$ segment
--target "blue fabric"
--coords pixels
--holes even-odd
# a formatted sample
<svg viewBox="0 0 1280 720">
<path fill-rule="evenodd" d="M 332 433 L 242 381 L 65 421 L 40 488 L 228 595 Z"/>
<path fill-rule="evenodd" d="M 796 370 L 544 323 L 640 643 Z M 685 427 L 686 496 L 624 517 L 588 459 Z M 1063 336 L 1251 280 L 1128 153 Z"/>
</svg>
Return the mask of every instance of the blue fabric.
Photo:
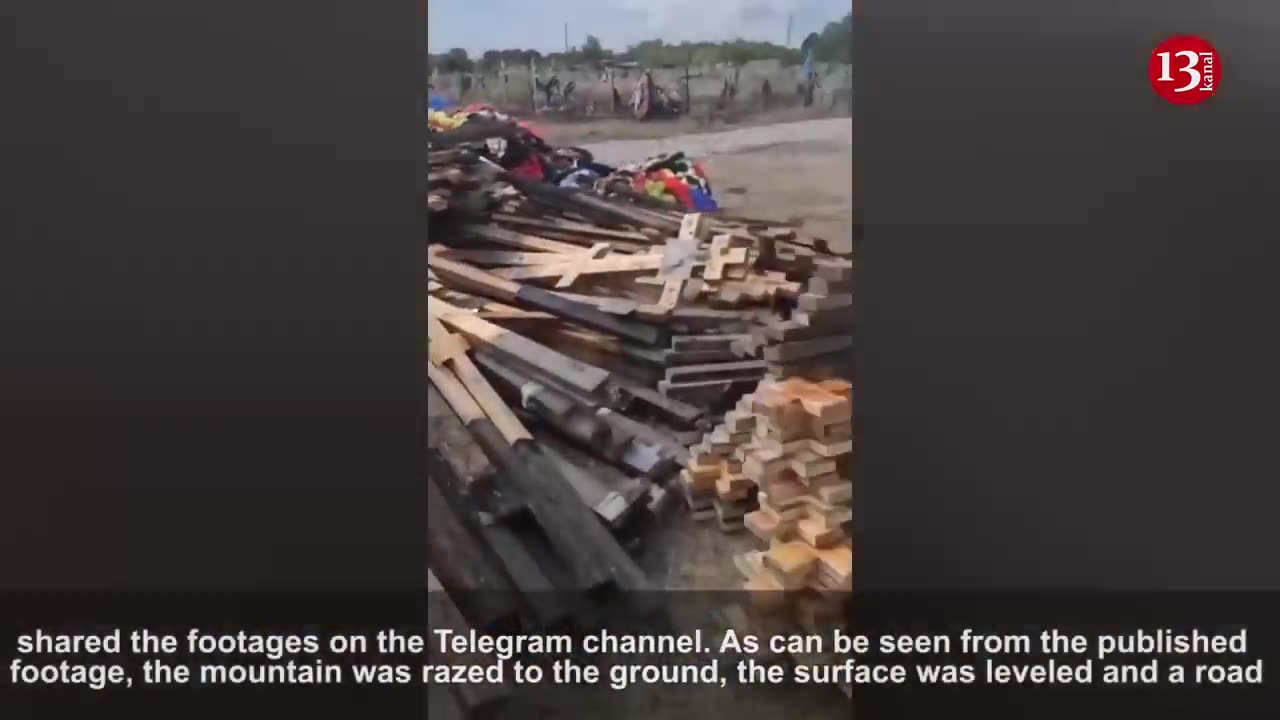
<svg viewBox="0 0 1280 720">
<path fill-rule="evenodd" d="M 441 111 L 447 108 L 449 104 L 445 98 L 437 95 L 432 95 L 429 99 L 429 106 L 431 110 Z"/>
<path fill-rule="evenodd" d="M 702 211 L 713 211 L 718 209 L 717 203 L 705 192 L 701 189 L 695 186 L 690 186 L 690 197 L 693 202 L 695 210 Z"/>
</svg>

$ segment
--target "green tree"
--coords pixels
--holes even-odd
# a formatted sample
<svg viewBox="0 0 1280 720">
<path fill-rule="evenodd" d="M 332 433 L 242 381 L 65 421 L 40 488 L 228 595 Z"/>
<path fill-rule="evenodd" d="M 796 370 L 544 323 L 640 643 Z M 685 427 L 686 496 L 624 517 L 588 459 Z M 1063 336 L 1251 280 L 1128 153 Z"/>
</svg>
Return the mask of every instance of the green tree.
<svg viewBox="0 0 1280 720">
<path fill-rule="evenodd" d="M 688 63 L 697 65 L 726 63 L 737 66 L 758 60 L 776 60 L 787 66 L 798 65 L 802 59 L 802 51 L 766 42 L 754 42 L 741 39 L 725 42 L 707 42 L 668 44 L 659 38 L 643 41 L 629 47 L 623 53 L 616 53 L 604 48 L 598 37 L 588 34 L 582 47 L 566 53 L 554 53 L 546 58 L 534 50 L 510 49 L 486 52 L 477 63 L 470 60 L 465 50 L 456 47 L 445 54 L 429 57 L 429 65 L 447 72 L 471 71 L 475 65 L 491 72 L 498 59 L 505 59 L 508 64 L 528 66 L 530 59 L 554 59 L 558 70 L 588 63 L 597 64 L 604 60 L 614 58 L 635 62 L 644 67 L 681 67 Z M 822 62 L 852 62 L 852 15 L 852 11 L 837 21 L 827 23 L 820 32 L 813 34 L 816 59 Z"/>
<path fill-rule="evenodd" d="M 848 63 L 852 62 L 852 45 L 853 17 L 851 12 L 839 21 L 828 23 L 817 37 L 815 52 L 817 60 L 824 62 L 831 62 Z"/>
<path fill-rule="evenodd" d="M 444 56 L 441 63 L 441 70 L 445 72 L 471 72 L 473 64 L 469 58 L 466 50 L 461 48 L 451 48 Z"/>
<path fill-rule="evenodd" d="M 605 53 L 598 38 L 593 35 L 587 35 L 582 50 L 582 60 L 589 62 L 597 62 L 605 58 Z"/>
</svg>

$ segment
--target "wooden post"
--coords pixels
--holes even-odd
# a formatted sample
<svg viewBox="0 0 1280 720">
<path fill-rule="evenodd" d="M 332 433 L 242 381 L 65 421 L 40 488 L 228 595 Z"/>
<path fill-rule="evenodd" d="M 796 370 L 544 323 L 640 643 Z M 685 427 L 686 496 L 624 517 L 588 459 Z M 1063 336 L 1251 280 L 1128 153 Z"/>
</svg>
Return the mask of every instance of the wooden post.
<svg viewBox="0 0 1280 720">
<path fill-rule="evenodd" d="M 500 58 L 501 90 L 501 100 L 504 111 L 509 105 L 508 91 L 507 84 L 507 68 L 504 58 Z"/>
<path fill-rule="evenodd" d="M 608 68 L 608 76 L 610 88 L 610 98 L 611 114 L 616 115 L 618 111 L 617 102 L 618 96 L 615 83 L 615 73 L 613 68 Z"/>
<path fill-rule="evenodd" d="M 691 50 L 686 61 L 684 76 L 684 114 L 689 114 L 691 110 L 690 70 L 690 65 L 692 61 L 692 52 Z"/>
<path fill-rule="evenodd" d="M 536 58 L 530 57 L 529 66 L 530 77 L 529 81 L 531 96 L 531 109 L 535 114 L 537 110 L 537 69 Z"/>
<path fill-rule="evenodd" d="M 848 104 L 850 113 L 852 114 L 854 109 L 854 100 L 853 96 L 854 92 L 854 88 L 852 64 L 847 66 L 846 71 L 848 91 Z"/>
</svg>

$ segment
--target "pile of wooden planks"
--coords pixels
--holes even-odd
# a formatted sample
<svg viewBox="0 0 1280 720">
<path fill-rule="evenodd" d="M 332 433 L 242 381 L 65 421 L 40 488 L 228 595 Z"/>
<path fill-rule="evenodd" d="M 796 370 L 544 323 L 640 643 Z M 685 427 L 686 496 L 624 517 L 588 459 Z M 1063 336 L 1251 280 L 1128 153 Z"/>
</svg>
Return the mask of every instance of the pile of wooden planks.
<svg viewBox="0 0 1280 720">
<path fill-rule="evenodd" d="M 815 382 L 796 378 L 763 384 L 754 394 L 753 403 L 757 418 L 754 442 L 742 450 L 745 474 L 759 487 L 759 509 L 745 518 L 747 528 L 764 542 L 800 540 L 817 549 L 830 548 L 848 540 L 847 526 L 852 522 L 850 469 L 853 448 L 852 421 L 852 385 L 839 379 Z"/>
<path fill-rule="evenodd" d="M 851 332 L 832 320 L 850 280 L 852 259 L 827 253 L 822 242 L 804 239 L 795 228 L 715 214 L 686 214 L 639 204 L 629 198 L 567 190 L 521 179 L 460 148 L 429 153 L 431 187 L 426 310 L 436 334 L 451 334 L 450 343 L 465 342 L 476 365 L 514 411 L 627 473 L 662 482 L 663 473 L 675 474 L 688 446 L 774 367 L 784 376 L 813 359 L 828 361 L 834 374 L 847 374 Z"/>
<path fill-rule="evenodd" d="M 798 536 L 823 549 L 845 538 L 843 527 L 851 520 L 849 466 L 853 446 L 851 420 L 851 384 L 842 380 L 810 381 L 802 378 L 776 379 L 769 377 L 743 398 L 700 442 L 690 448 L 686 468 L 680 473 L 685 500 L 696 517 L 716 517 L 725 532 L 745 527 L 766 542 Z"/>
<path fill-rule="evenodd" d="M 755 392 L 754 405 L 758 418 L 754 442 L 743 450 L 743 472 L 758 486 L 759 509 L 746 515 L 745 526 L 770 547 L 765 552 L 749 554 L 740 562 L 750 591 L 800 591 L 799 596 L 851 591 L 851 544 L 848 533 L 852 520 L 852 483 L 849 476 L 852 451 L 852 386 L 845 381 L 829 380 L 816 383 L 798 378 L 764 384 Z"/>
<path fill-rule="evenodd" d="M 715 518 L 720 529 L 727 533 L 739 531 L 744 528 L 744 516 L 756 507 L 756 484 L 744 474 L 743 462 L 755 439 L 755 433 L 759 419 L 754 411 L 755 391 L 740 398 L 736 407 L 725 414 L 723 421 L 717 425 L 689 450 L 687 465 L 681 472 L 680 488 L 693 517 L 698 520 Z"/>
<path fill-rule="evenodd" d="M 844 375 L 853 343 L 851 331 L 853 303 L 852 264 L 831 260 L 822 260 L 814 263 L 813 272 L 804 292 L 796 298 L 796 309 L 787 320 L 769 324 L 764 329 L 763 355 L 771 374 L 779 378 L 802 377 L 839 377 Z"/>
<path fill-rule="evenodd" d="M 743 514 L 743 525 L 766 545 L 766 549 L 744 553 L 734 558 L 750 600 L 749 609 L 731 609 L 747 621 L 774 634 L 793 632 L 797 626 L 807 632 L 828 635 L 833 627 L 845 627 L 852 582 L 852 483 L 849 472 L 853 449 L 851 384 L 844 380 L 769 379 L 744 398 L 727 423 L 733 445 L 722 442 L 726 436 L 710 437 L 691 452 L 691 458 L 706 460 L 718 453 L 732 452 L 733 462 L 722 467 L 738 467 L 754 493 L 759 508 Z M 836 664 L 844 660 L 828 653 L 818 657 L 792 657 L 797 662 Z M 692 471 L 683 476 L 687 482 L 698 478 Z"/>
<path fill-rule="evenodd" d="M 547 590 L 645 589 L 648 582 L 627 551 L 646 519 L 653 519 L 671 481 L 678 477 L 690 505 L 717 518 L 726 531 L 750 526 L 758 491 L 771 509 L 783 495 L 757 472 L 784 456 L 827 503 L 840 504 L 829 478 L 844 471 L 824 469 L 841 429 L 832 421 L 800 453 L 775 419 L 773 387 L 798 377 L 847 378 L 852 337 L 850 314 L 852 259 L 786 225 L 715 213 L 686 214 L 620 188 L 590 192 L 550 186 L 507 172 L 475 152 L 460 139 L 428 150 L 425 324 L 428 332 L 428 381 L 489 459 L 493 472 L 474 481 L 455 477 L 437 460 L 431 483 L 449 489 L 432 534 L 434 574 L 462 605 L 473 600 L 465 590 L 501 586 L 527 598 L 548 598 Z M 473 625 L 487 629 L 532 612 L 524 601 L 517 607 L 462 608 Z M 534 611 L 540 624 L 575 615 L 566 602 Z M 822 525 L 817 552 L 839 554 L 830 527 Z M 844 522 L 829 512 L 823 522 Z M 489 549 L 462 548 L 469 541 Z"/>
</svg>

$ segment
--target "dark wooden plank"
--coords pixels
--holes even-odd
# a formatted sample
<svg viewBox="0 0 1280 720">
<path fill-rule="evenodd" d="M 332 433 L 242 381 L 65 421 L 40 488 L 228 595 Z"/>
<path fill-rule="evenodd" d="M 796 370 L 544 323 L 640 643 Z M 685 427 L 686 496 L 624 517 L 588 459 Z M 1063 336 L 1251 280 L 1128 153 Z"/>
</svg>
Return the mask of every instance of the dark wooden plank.
<svg viewBox="0 0 1280 720">
<path fill-rule="evenodd" d="M 848 349 L 853 346 L 853 337 L 846 335 L 838 335 L 829 337 L 805 340 L 792 341 L 764 347 L 764 357 L 767 362 L 777 364 L 787 364 Z"/>
<path fill-rule="evenodd" d="M 603 448 L 611 445 L 611 432 L 608 424 L 599 418 L 591 407 L 582 405 L 574 399 L 536 381 L 517 368 L 490 353 L 477 355 L 476 361 L 489 372 L 500 389 L 510 397 L 518 398 L 521 405 L 545 423 L 553 427 L 562 434 L 584 445 Z"/>
<path fill-rule="evenodd" d="M 597 307 L 570 299 L 542 288 L 527 286 L 437 255 L 429 259 L 431 269 L 442 282 L 459 285 L 472 292 L 486 297 L 554 315 L 570 322 L 649 346 L 658 346 L 666 343 L 668 336 L 664 328 L 628 320 L 603 311 Z"/>
<path fill-rule="evenodd" d="M 568 619 L 579 602 L 575 594 L 559 589 L 544 572 L 517 534 L 504 523 L 494 523 L 483 527 L 486 540 L 501 560 L 523 595 L 536 629 L 546 629 L 556 627 Z"/>
<path fill-rule="evenodd" d="M 427 629 L 428 661 L 433 664 L 448 665 L 470 665 L 487 667 L 501 661 L 491 656 L 475 655 L 441 654 L 434 631 L 447 629 L 464 635 L 471 631 L 471 627 L 447 591 L 432 570 L 428 570 L 427 615 Z M 468 720 L 488 720 L 497 717 L 502 705 L 510 698 L 511 690 L 508 682 L 496 683 L 455 683 L 449 686 Z"/>
<path fill-rule="evenodd" d="M 661 327 L 623 319 L 594 307 L 567 299 L 553 292 L 533 286 L 522 286 L 515 301 L 531 308 L 550 313 L 587 327 L 651 347 L 663 346 L 667 341 L 667 332 Z"/>
<path fill-rule="evenodd" d="M 610 586 L 629 591 L 647 590 L 650 586 L 644 574 L 564 479 L 557 474 L 538 450 L 535 443 L 523 440 L 511 447 L 489 420 L 483 419 L 467 423 L 466 428 L 496 468 L 495 483 L 509 487 L 522 495 L 542 531 L 560 558 L 570 569 L 576 589 L 589 590 Z"/>
<path fill-rule="evenodd" d="M 511 626 L 520 613 L 515 586 L 478 532 L 473 532 L 455 507 L 449 503 L 434 480 L 427 477 L 427 560 L 447 590 L 462 594 L 463 612 L 477 628 L 487 629 Z"/>
</svg>

